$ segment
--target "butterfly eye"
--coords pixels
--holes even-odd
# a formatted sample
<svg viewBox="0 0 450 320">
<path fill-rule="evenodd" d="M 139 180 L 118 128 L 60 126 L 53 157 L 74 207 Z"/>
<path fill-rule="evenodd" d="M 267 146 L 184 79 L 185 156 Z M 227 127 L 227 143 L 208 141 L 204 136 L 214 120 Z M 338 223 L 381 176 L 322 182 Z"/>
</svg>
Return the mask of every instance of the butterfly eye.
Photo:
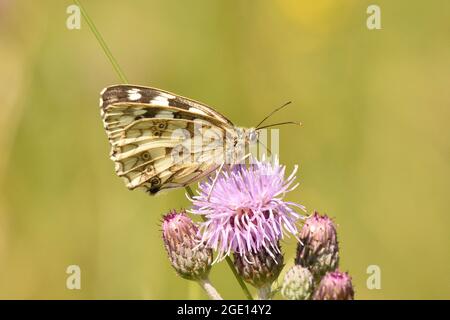
<svg viewBox="0 0 450 320">
<path fill-rule="evenodd" d="M 165 128 L 165 124 L 163 123 L 161 123 L 157 126 L 161 129 L 164 129 Z"/>
</svg>

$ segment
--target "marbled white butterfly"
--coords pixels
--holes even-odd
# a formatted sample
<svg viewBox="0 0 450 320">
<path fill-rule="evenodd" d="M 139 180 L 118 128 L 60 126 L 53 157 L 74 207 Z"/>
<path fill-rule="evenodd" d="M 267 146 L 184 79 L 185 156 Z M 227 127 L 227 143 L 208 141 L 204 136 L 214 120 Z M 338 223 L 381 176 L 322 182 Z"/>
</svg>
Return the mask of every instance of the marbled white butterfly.
<svg viewBox="0 0 450 320">
<path fill-rule="evenodd" d="M 260 128 L 243 128 L 234 126 L 232 122 L 218 112 L 204 104 L 163 90 L 147 87 L 131 85 L 116 85 L 105 88 L 101 93 L 100 104 L 103 123 L 111 146 L 111 158 L 114 162 L 117 175 L 124 178 L 129 189 L 144 187 L 151 195 L 163 189 L 183 187 L 206 176 L 224 164 L 237 164 L 245 158 L 247 146 L 257 142 Z"/>
</svg>

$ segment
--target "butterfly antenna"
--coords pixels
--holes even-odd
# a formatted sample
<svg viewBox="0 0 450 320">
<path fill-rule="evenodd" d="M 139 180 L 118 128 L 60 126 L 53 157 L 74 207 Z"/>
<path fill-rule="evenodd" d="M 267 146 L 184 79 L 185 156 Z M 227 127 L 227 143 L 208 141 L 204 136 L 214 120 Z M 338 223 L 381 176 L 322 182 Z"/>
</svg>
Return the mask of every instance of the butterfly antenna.
<svg viewBox="0 0 450 320">
<path fill-rule="evenodd" d="M 283 125 L 291 124 L 300 126 L 302 124 L 299 122 L 294 122 L 291 121 L 287 122 L 282 122 L 268 125 L 257 128 L 258 130 L 271 127 Z"/>
<path fill-rule="evenodd" d="M 259 129 L 260 124 L 261 125 L 270 117 L 275 113 L 292 103 L 292 101 L 289 101 L 285 103 L 281 106 L 277 108 L 268 114 L 256 127 L 256 129 Z"/>
</svg>

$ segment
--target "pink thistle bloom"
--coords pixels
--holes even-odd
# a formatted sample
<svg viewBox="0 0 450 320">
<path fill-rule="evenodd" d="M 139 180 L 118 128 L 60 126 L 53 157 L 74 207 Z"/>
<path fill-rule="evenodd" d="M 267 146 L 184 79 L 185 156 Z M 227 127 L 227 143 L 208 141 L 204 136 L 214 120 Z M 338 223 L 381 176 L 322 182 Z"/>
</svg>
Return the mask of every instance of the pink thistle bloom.
<svg viewBox="0 0 450 320">
<path fill-rule="evenodd" d="M 217 251 L 218 255 L 215 261 L 220 261 L 232 252 L 239 254 L 245 259 L 247 253 L 256 253 L 264 248 L 271 257 L 275 259 L 275 253 L 281 253 L 277 242 L 288 234 L 292 234 L 297 238 L 298 230 L 296 224 L 297 220 L 304 217 L 292 209 L 295 207 L 305 211 L 304 206 L 282 200 L 286 193 L 295 189 L 298 183 L 293 186 L 297 165 L 289 176 L 285 179 L 285 166 L 280 165 L 277 157 L 273 164 L 268 161 L 254 161 L 250 166 L 238 165 L 223 170 L 219 176 L 209 196 L 213 178 L 199 184 L 198 194 L 191 199 L 193 206 L 191 213 L 204 216 L 205 220 L 200 226 L 201 243 Z"/>
</svg>

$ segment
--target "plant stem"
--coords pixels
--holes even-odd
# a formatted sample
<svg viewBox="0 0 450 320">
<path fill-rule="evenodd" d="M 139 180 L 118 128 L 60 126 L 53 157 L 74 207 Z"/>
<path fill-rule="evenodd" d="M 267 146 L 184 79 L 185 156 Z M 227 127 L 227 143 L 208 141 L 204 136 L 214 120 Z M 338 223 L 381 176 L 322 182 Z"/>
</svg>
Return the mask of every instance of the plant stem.
<svg viewBox="0 0 450 320">
<path fill-rule="evenodd" d="M 95 25 L 85 10 L 82 6 L 79 0 L 74 0 L 75 4 L 78 6 L 90 29 L 96 38 L 103 50 L 103 51 L 112 65 L 119 78 L 125 83 L 129 83 L 124 73 L 120 67 L 106 43 L 100 33 L 97 29 Z M 227 262 L 245 294 L 249 300 L 252 300 L 252 297 L 247 287 L 235 269 L 233 263 L 229 257 L 226 257 Z M 186 186 L 185 188 L 190 197 L 194 195 L 190 187 Z"/>
<path fill-rule="evenodd" d="M 248 300 L 253 300 L 253 298 L 251 294 L 246 285 L 238 273 L 230 257 L 228 255 L 225 259 L 230 268 L 231 269 L 239 284 L 242 289 Z"/>
<path fill-rule="evenodd" d="M 188 184 L 186 187 L 185 185 L 185 189 L 191 199 L 194 195 L 194 194 L 192 190 Z"/>
<path fill-rule="evenodd" d="M 126 77 L 110 50 L 100 33 L 79 1 L 80 0 L 73 0 L 80 9 L 82 14 L 86 21 L 89 27 L 99 43 L 108 59 L 119 77 L 124 83 L 128 83 L 128 81 Z"/>
<path fill-rule="evenodd" d="M 271 298 L 271 284 L 264 286 L 258 289 L 258 300 L 270 300 Z"/>
<path fill-rule="evenodd" d="M 223 300 L 223 299 L 215 288 L 210 281 L 209 278 L 204 278 L 206 279 L 198 280 L 199 285 L 205 290 L 205 291 L 212 300 Z"/>
</svg>

